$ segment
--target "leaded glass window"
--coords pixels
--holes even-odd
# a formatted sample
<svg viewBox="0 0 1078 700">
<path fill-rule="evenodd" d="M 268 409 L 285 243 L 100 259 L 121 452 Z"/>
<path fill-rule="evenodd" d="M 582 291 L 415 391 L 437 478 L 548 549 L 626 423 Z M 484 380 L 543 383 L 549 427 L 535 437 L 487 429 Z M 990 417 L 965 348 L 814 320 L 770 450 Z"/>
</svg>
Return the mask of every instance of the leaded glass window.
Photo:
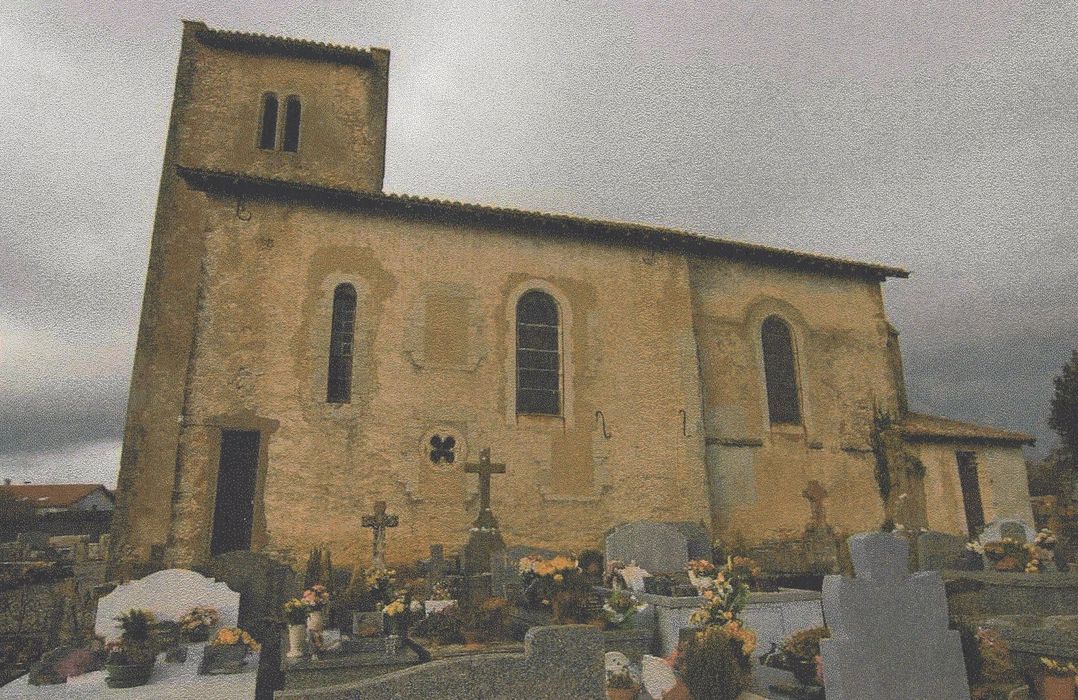
<svg viewBox="0 0 1078 700">
<path fill-rule="evenodd" d="M 299 143 L 300 134 L 301 106 L 299 98 L 295 96 L 289 96 L 286 101 L 285 106 L 285 117 L 283 134 L 282 139 L 282 150 L 288 152 L 297 152 Z"/>
<path fill-rule="evenodd" d="M 331 336 L 328 373 L 327 403 L 346 403 L 350 401 L 354 345 L 354 330 L 356 306 L 356 289 L 350 284 L 341 284 L 335 289 L 333 303 Z"/>
<path fill-rule="evenodd" d="M 791 330 L 787 323 L 777 316 L 769 316 L 762 324 L 761 335 L 769 415 L 771 424 L 801 424 L 801 418 L 796 363 Z"/>
<path fill-rule="evenodd" d="M 516 410 L 518 414 L 561 415 L 561 372 L 559 315 L 557 304 L 550 295 L 540 291 L 532 290 L 522 295 L 518 301 L 516 310 L 517 332 L 516 357 Z"/>
<path fill-rule="evenodd" d="M 273 150 L 276 145 L 277 128 L 278 118 L 278 97 L 273 93 L 267 93 L 263 96 L 259 142 L 259 147 L 268 150 Z"/>
</svg>

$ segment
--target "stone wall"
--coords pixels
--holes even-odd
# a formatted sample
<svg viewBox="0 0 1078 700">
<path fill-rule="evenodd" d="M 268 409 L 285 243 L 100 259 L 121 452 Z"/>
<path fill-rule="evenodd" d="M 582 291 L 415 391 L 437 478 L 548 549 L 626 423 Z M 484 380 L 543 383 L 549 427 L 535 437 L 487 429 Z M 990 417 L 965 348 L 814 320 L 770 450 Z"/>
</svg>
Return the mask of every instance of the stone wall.
<svg viewBox="0 0 1078 700">
<path fill-rule="evenodd" d="M 316 689 L 275 692 L 274 698 L 281 700 L 302 698 L 312 700 L 399 700 L 439 698 L 483 698 L 489 700 L 516 700 L 520 698 L 600 700 L 606 697 L 602 634 L 597 629 L 583 625 L 531 628 L 525 638 L 524 654 L 488 654 L 436 661 L 364 681 Z"/>
</svg>

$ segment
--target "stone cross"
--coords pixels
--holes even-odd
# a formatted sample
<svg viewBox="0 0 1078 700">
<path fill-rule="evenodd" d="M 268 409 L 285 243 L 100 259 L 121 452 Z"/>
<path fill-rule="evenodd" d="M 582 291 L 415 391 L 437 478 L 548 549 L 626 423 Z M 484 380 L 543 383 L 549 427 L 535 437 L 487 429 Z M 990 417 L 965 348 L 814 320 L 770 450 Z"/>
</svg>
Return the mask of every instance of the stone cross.
<svg viewBox="0 0 1078 700">
<path fill-rule="evenodd" d="M 491 474 L 506 474 L 506 464 L 490 463 L 490 447 L 480 450 L 479 463 L 464 463 L 464 473 L 474 473 L 479 475 L 480 498 L 480 511 L 474 525 L 481 528 L 497 528 L 497 523 L 490 509 L 490 496 Z"/>
<path fill-rule="evenodd" d="M 811 518 L 807 529 L 812 530 L 816 530 L 826 527 L 826 516 L 823 499 L 829 495 L 827 490 L 816 480 L 811 480 L 802 494 L 809 502 L 811 511 Z"/>
<path fill-rule="evenodd" d="M 398 527 L 400 518 L 396 515 L 386 515 L 386 501 L 377 501 L 374 505 L 374 514 L 363 516 L 362 521 L 362 526 L 372 528 L 374 537 L 373 544 L 373 567 L 377 569 L 385 569 L 384 557 L 385 553 L 386 528 Z"/>
</svg>

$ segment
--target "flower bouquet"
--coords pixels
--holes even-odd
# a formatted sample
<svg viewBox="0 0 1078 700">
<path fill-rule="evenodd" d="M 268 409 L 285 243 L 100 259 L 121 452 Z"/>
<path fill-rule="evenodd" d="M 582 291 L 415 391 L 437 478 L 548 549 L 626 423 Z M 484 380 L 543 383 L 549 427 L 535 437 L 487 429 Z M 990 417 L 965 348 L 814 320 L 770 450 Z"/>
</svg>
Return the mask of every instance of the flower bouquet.
<svg viewBox="0 0 1078 700">
<path fill-rule="evenodd" d="M 183 639 L 188 642 L 205 642 L 209 637 L 210 630 L 220 622 L 220 614 L 215 608 L 204 606 L 196 606 L 178 620 Z"/>
<path fill-rule="evenodd" d="M 559 555 L 549 559 L 537 556 L 526 556 L 519 560 L 518 569 L 521 575 L 525 598 L 533 608 L 551 607 L 559 593 L 570 591 L 581 584 L 581 573 L 576 560 L 564 555 Z"/>
<path fill-rule="evenodd" d="M 713 563 L 703 559 L 689 561 L 687 567 L 688 576 L 691 584 L 696 587 L 700 593 L 714 586 L 714 579 L 717 569 Z"/>
<path fill-rule="evenodd" d="M 243 672 L 248 652 L 260 652 L 260 644 L 246 631 L 236 627 L 226 627 L 218 630 L 211 643 L 204 648 L 203 660 L 199 672 L 203 674 L 226 674 Z"/>
<path fill-rule="evenodd" d="M 614 591 L 606 601 L 603 606 L 607 627 L 611 629 L 627 627 L 631 625 L 632 620 L 636 613 L 644 609 L 647 605 L 639 602 L 629 591 Z"/>
<path fill-rule="evenodd" d="M 1040 657 L 1040 661 L 1044 669 L 1044 675 L 1039 680 L 1042 691 L 1041 696 L 1048 700 L 1073 700 L 1078 686 L 1078 669 L 1073 662 L 1069 663 L 1063 663 L 1047 657 Z"/>
<path fill-rule="evenodd" d="M 283 609 L 288 626 L 289 649 L 286 655 L 290 658 L 298 658 L 303 656 L 305 647 L 306 623 L 308 612 L 308 608 L 300 598 L 292 598 L 284 604 Z"/>
</svg>

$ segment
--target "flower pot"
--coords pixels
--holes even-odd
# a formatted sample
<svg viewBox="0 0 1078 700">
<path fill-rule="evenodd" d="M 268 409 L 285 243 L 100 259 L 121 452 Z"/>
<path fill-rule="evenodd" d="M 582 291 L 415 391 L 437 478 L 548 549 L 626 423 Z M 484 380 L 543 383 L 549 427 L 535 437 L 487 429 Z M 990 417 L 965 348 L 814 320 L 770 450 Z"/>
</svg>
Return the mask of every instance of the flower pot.
<svg viewBox="0 0 1078 700">
<path fill-rule="evenodd" d="M 199 674 L 221 674 L 240 673 L 245 671 L 246 659 L 249 649 L 244 643 L 229 645 L 206 645 L 204 649 L 202 663 L 199 670 Z"/>
<path fill-rule="evenodd" d="M 1046 674 L 1042 680 L 1043 696 L 1045 700 L 1075 700 L 1075 683 L 1074 676 L 1070 675 L 1065 676 Z"/>
<path fill-rule="evenodd" d="M 313 633 L 319 634 L 324 631 L 324 623 L 323 612 L 320 610 L 312 610 L 308 615 L 306 623 L 307 630 Z"/>
<path fill-rule="evenodd" d="M 105 668 L 107 672 L 106 685 L 111 688 L 130 688 L 145 685 L 152 674 L 155 663 L 151 662 L 144 664 L 106 664 Z"/>
<path fill-rule="evenodd" d="M 183 630 L 182 636 L 185 641 L 191 643 L 203 643 L 208 640 L 210 631 L 208 627 L 201 627 L 191 630 Z"/>
<path fill-rule="evenodd" d="M 635 700 L 639 692 L 639 686 L 628 688 L 607 688 L 606 691 L 608 700 Z"/>
<path fill-rule="evenodd" d="M 299 658 L 303 656 L 305 651 L 306 627 L 304 624 L 288 624 L 288 633 L 289 649 L 287 653 L 287 658 Z"/>
</svg>

